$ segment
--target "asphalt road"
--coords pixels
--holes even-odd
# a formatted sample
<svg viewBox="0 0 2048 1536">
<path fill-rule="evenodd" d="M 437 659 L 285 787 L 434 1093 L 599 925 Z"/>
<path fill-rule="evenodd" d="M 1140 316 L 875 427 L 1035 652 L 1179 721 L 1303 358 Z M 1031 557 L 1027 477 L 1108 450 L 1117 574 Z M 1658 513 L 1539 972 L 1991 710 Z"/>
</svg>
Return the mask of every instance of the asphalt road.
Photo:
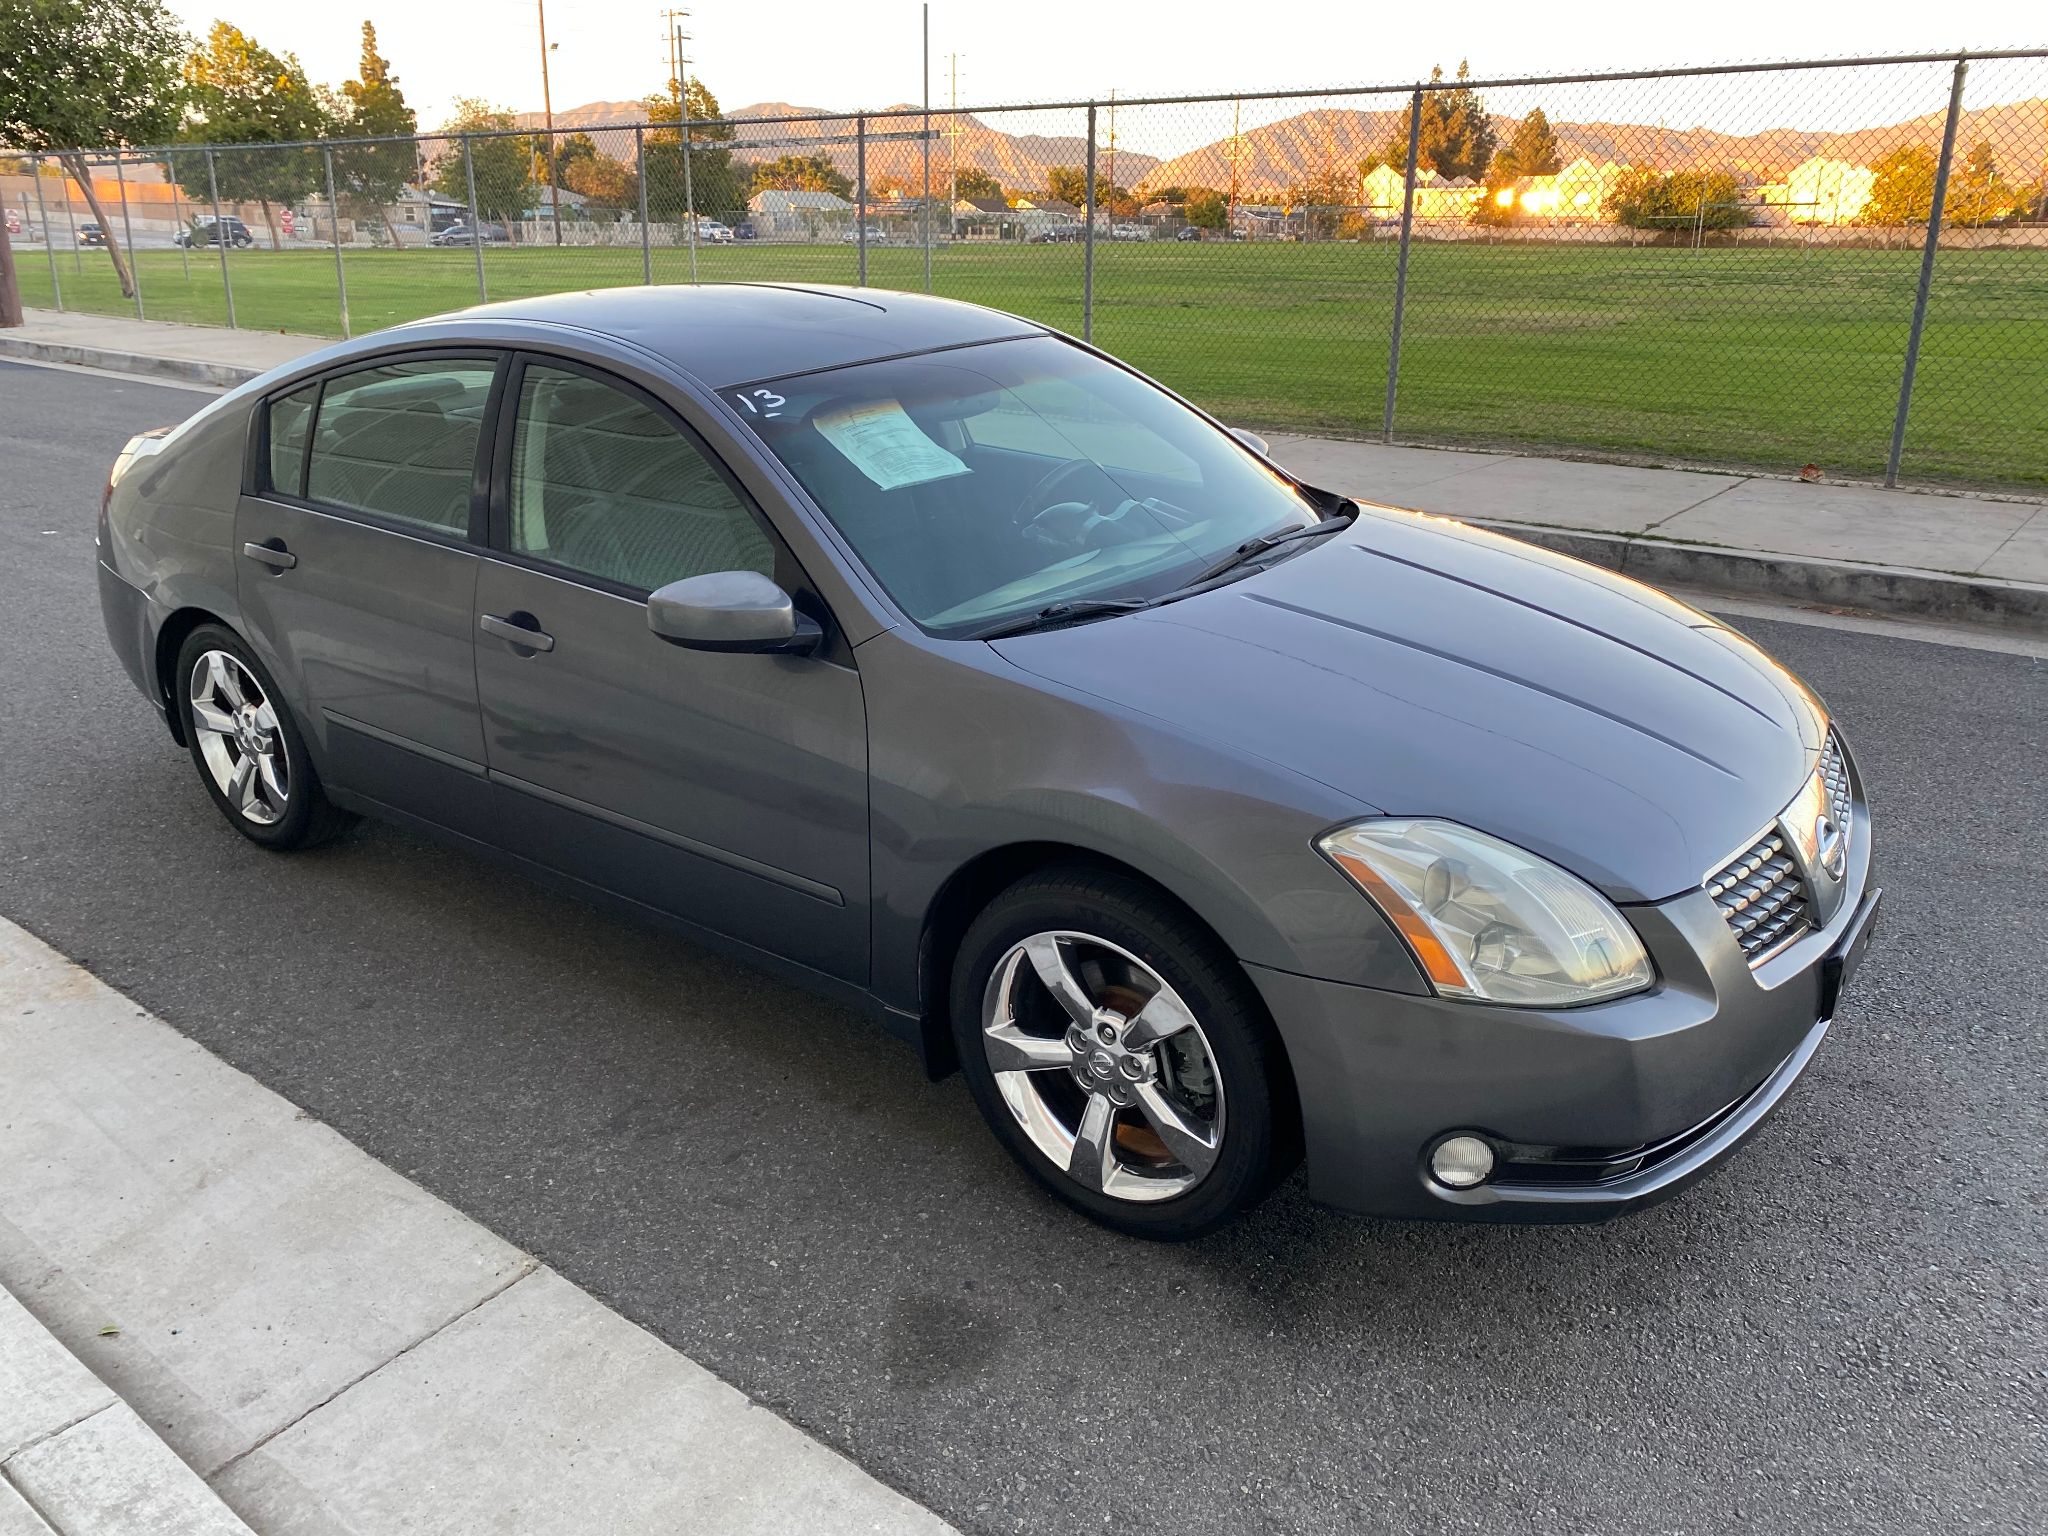
<svg viewBox="0 0 2048 1536">
<path fill-rule="evenodd" d="M 1292 1184 L 1236 1229 L 1178 1249 L 1141 1245 L 1092 1229 L 1034 1190 L 985 1134 L 960 1083 L 926 1084 L 909 1052 L 853 1017 L 746 969 L 376 825 L 314 855 L 270 856 L 232 833 L 106 648 L 92 579 L 91 529 L 104 469 L 126 434 L 196 409 L 202 395 L 71 372 L 0 366 L 0 909 L 368 1149 L 969 1532 L 1403 1532 L 2037 1531 L 2048 1527 L 2048 1355 L 2042 1297 L 2048 829 L 2048 661 L 1805 624 L 1743 622 L 1822 691 L 1853 738 L 1876 803 L 1887 925 L 1803 1088 L 1730 1167 L 1672 1202 L 1605 1228 L 1476 1229 L 1363 1222 L 1313 1207 Z"/>
</svg>

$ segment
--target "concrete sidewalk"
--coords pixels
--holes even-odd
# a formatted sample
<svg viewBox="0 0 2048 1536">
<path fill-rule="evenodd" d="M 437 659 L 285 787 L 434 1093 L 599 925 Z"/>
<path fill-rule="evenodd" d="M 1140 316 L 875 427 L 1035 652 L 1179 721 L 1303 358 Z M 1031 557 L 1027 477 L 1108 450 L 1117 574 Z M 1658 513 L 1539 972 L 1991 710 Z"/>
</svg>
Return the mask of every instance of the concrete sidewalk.
<svg viewBox="0 0 2048 1536">
<path fill-rule="evenodd" d="M 0 1399 L 0 1536 L 273 1536 L 352 1536 L 401 1531 L 438 1536 L 504 1531 L 947 1536 L 951 1528 L 153 1017 L 9 922 L 0 921 L 0 1283 Z"/>
<path fill-rule="evenodd" d="M 1277 460 L 1317 483 L 1362 499 L 1482 523 L 1653 582 L 1847 608 L 2048 631 L 2048 507 L 2042 503 L 1666 469 L 1276 434 L 1270 439 Z M 102 367 L 219 386 L 230 385 L 329 344 L 319 339 L 33 310 L 22 329 L 0 333 L 0 355 Z"/>
</svg>

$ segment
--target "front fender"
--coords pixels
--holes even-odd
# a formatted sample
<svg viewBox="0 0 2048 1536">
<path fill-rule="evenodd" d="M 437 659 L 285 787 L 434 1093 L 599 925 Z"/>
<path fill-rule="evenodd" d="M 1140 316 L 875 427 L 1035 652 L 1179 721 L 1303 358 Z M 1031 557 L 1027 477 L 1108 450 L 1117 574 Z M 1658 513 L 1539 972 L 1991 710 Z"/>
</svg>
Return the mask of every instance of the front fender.
<svg viewBox="0 0 2048 1536">
<path fill-rule="evenodd" d="M 1172 893 L 1199 916 L 1241 961 L 1280 970 L 1414 994 L 1427 990 L 1403 944 L 1376 909 L 1313 849 L 1313 838 L 1333 823 L 1371 810 L 1328 786 L 1015 669 L 983 644 L 933 641 L 891 630 L 858 648 L 870 723 L 874 990 L 888 1006 L 921 1014 L 933 1001 L 919 996 L 919 946 L 935 902 L 956 873 L 994 851 L 1023 845 L 1064 847 L 1127 866 Z"/>
</svg>

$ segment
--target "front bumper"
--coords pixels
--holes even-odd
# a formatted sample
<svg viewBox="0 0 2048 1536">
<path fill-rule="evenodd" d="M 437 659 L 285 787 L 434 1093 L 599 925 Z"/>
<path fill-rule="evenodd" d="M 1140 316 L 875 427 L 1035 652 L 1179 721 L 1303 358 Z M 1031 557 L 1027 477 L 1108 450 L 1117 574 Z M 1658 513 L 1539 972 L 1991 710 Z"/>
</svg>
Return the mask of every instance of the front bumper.
<svg viewBox="0 0 2048 1536">
<path fill-rule="evenodd" d="M 1833 920 L 1752 969 L 1711 897 L 1701 890 L 1629 913 L 1660 969 L 1655 988 L 1611 1003 L 1546 1012 L 1397 994 L 1248 966 L 1287 1045 L 1301 1102 L 1311 1194 L 1318 1200 L 1366 1215 L 1406 1218 L 1529 1222 L 1598 1221 L 1651 1203 L 1693 1183 L 1739 1146 L 1786 1097 L 1826 1037 L 1841 990 L 1871 940 L 1881 893 L 1867 888 L 1870 826 L 1859 801 L 1847 897 Z M 1485 1135 L 1501 1159 L 1489 1183 L 1463 1192 L 1446 1189 L 1429 1178 L 1425 1159 L 1435 1143 L 1452 1131 Z"/>
</svg>

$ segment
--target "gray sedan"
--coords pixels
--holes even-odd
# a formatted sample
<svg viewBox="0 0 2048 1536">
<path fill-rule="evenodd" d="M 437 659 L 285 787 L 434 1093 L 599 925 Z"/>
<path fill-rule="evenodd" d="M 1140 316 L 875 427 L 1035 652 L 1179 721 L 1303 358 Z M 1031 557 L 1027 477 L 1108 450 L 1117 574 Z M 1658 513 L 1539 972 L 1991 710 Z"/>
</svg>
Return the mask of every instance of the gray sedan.
<svg viewBox="0 0 2048 1536">
<path fill-rule="evenodd" d="M 1741 635 L 1645 586 L 1499 536 L 1304 485 L 1241 435 L 1096 350 L 1017 318 L 921 295 L 750 285 L 610 290 L 494 305 L 344 343 L 243 385 L 173 430 L 134 439 L 113 467 L 97 543 L 110 640 L 229 825 L 266 849 L 309 847 L 365 814 L 394 819 L 746 957 L 868 1011 L 938 1075 L 958 1069 L 998 1138 L 1046 1188 L 1100 1221 L 1146 1237 L 1190 1237 L 1241 1213 L 1304 1158 L 1313 1195 L 1362 1213 L 1475 1220 L 1589 1220 L 1681 1188 L 1733 1149 L 1781 1101 L 1820 1046 L 1875 921 L 1870 821 L 1854 759 L 1820 700 Z"/>
</svg>

